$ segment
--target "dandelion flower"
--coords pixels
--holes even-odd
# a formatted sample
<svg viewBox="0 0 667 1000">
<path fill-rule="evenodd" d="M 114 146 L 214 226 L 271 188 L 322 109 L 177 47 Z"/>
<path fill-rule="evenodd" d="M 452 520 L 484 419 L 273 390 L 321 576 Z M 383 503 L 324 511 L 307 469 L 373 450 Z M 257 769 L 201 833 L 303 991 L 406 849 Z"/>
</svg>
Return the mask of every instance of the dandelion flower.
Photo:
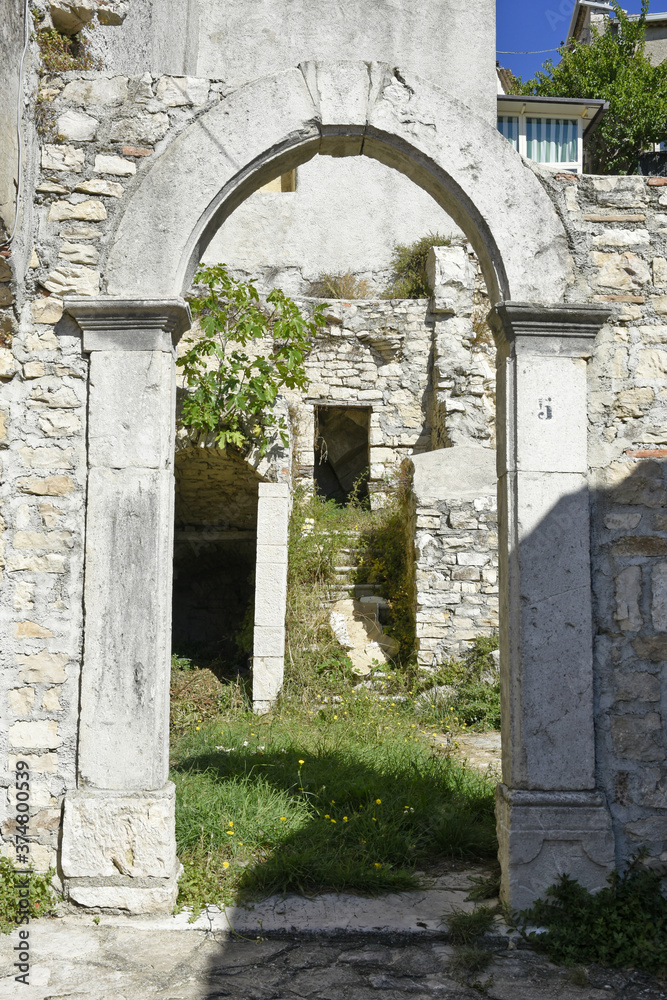
<svg viewBox="0 0 667 1000">
<path fill-rule="evenodd" d="M 348 817 L 346 816 L 343 817 L 343 822 L 347 823 L 348 821 Z"/>
<path fill-rule="evenodd" d="M 325 814 L 325 815 L 324 819 L 325 818 L 329 819 L 330 818 L 330 814 Z"/>
<path fill-rule="evenodd" d="M 232 827 L 234 825 L 233 821 L 229 821 L 228 824 L 228 826 Z"/>
<path fill-rule="evenodd" d="M 200 730 L 200 726 L 197 726 L 195 727 L 197 731 Z"/>
<path fill-rule="evenodd" d="M 228 830 L 226 831 L 227 835 L 232 836 L 234 835 L 234 831 L 232 830 Z"/>
<path fill-rule="evenodd" d="M 286 817 L 282 816 L 280 817 L 280 821 L 286 821 Z"/>
<path fill-rule="evenodd" d="M 378 798 L 374 801 L 376 801 L 376 804 L 381 804 L 381 800 L 382 799 Z"/>
<path fill-rule="evenodd" d="M 335 824 L 337 821 L 335 819 L 331 819 L 331 823 Z"/>
<path fill-rule="evenodd" d="M 305 761 L 301 759 L 298 761 L 299 765 L 303 765 L 305 762 Z"/>
<path fill-rule="evenodd" d="M 382 866 L 381 863 L 376 862 L 375 861 L 374 866 L 376 869 L 381 869 Z"/>
<path fill-rule="evenodd" d="M 229 866 L 229 862 L 225 861 L 224 863 L 223 861 L 223 868 L 227 869 Z"/>
</svg>

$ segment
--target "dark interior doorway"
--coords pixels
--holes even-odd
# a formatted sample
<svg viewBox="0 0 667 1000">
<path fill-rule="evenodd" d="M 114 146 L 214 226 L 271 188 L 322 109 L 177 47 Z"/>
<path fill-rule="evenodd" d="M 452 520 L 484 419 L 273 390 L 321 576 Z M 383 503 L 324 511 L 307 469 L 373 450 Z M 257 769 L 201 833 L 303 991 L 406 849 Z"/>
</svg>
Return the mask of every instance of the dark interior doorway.
<svg viewBox="0 0 667 1000">
<path fill-rule="evenodd" d="M 346 505 L 353 499 L 364 502 L 368 500 L 368 483 L 370 468 L 370 423 L 371 409 L 367 407 L 353 407 L 318 405 L 315 410 L 315 481 L 318 494 L 326 499 L 331 499 L 341 505 Z"/>
</svg>

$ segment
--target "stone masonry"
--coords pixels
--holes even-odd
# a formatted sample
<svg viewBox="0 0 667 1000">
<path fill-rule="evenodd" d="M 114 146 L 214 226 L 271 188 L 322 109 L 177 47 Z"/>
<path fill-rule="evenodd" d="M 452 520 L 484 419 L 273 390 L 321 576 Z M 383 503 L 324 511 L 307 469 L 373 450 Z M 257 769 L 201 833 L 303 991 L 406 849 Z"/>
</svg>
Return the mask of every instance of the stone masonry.
<svg viewBox="0 0 667 1000">
<path fill-rule="evenodd" d="M 555 500 L 545 534 L 527 517 L 513 526 L 518 547 L 541 558 L 566 550 L 586 599 L 571 611 L 582 624 L 592 587 L 592 632 L 595 652 L 590 697 L 576 732 L 561 717 L 548 722 L 556 757 L 544 755 L 545 733 L 537 726 L 510 738 L 504 762 L 517 783 L 503 792 L 502 822 L 520 808 L 537 858 L 545 844 L 540 825 L 546 816 L 561 843 L 572 837 L 571 816 L 590 827 L 599 879 L 609 867 L 609 835 L 600 818 L 610 809 L 617 862 L 645 843 L 653 860 L 667 860 L 665 839 L 667 564 L 667 195 L 662 179 L 558 176 L 523 163 L 472 119 L 470 128 L 489 138 L 480 165 L 499 179 L 497 191 L 476 190 L 482 215 L 504 198 L 517 214 L 511 237 L 491 220 L 495 247 L 477 246 L 491 296 L 503 288 L 520 300 L 498 317 L 505 400 L 516 408 L 503 424 L 527 436 L 498 442 L 514 463 L 504 478 L 543 486 L 547 472 Z M 153 218 L 153 231 L 142 233 L 144 252 L 181 260 L 191 233 L 173 233 L 166 212 L 186 211 L 179 199 L 150 201 L 163 176 L 150 164 L 166 162 L 206 134 L 198 119 L 213 112 L 248 127 L 238 109 L 241 98 L 217 80 L 146 74 L 133 77 L 90 72 L 31 78 L 48 113 L 40 118 L 39 157 L 30 163 L 34 175 L 19 241 L 10 257 L 0 256 L 0 402 L 2 585 L 0 616 L 2 726 L 1 825 L 7 853 L 14 828 L 11 770 L 18 755 L 32 765 L 32 859 L 42 868 L 56 860 L 63 799 L 76 787 L 79 698 L 84 628 L 83 585 L 84 544 L 95 555 L 95 521 L 85 522 L 87 481 L 139 481 L 138 465 L 166 484 L 173 455 L 163 453 L 171 432 L 137 389 L 140 369 L 121 309 L 115 312 L 117 388 L 104 398 L 122 443 L 122 467 L 105 430 L 103 405 L 91 440 L 85 423 L 91 398 L 101 400 L 107 372 L 90 363 L 80 327 L 63 307 L 63 296 L 78 295 L 72 311 L 82 317 L 81 300 L 102 305 L 111 280 L 116 294 L 137 270 L 131 242 L 123 243 L 135 219 Z M 419 149 L 452 133 L 442 123 L 459 112 L 422 83 L 413 83 L 429 128 L 400 110 L 414 99 L 393 77 L 377 119 L 390 135 L 407 129 Z M 397 369 L 382 388 L 332 386 L 339 392 L 381 392 L 387 433 L 403 404 L 390 456 L 376 452 L 377 477 L 420 438 L 423 415 Z M 166 374 L 175 324 L 165 318 L 153 337 L 151 303 L 142 303 L 140 326 L 145 342 L 145 385 L 167 411 Z M 346 339 L 377 372 L 387 367 L 372 324 L 370 344 Z M 491 387 L 484 373 L 469 386 L 483 390 L 473 426 L 489 428 Z M 525 265 L 538 209 L 545 248 L 530 274 Z M 570 427 L 567 409 L 549 426 L 558 392 L 589 418 Z M 422 358 L 427 345 L 414 304 L 406 307 Z M 547 630 L 550 606 L 536 597 L 534 627 Z M 196 179 L 211 166 L 182 163 L 187 170 L 198 215 Z M 138 407 L 128 411 L 123 372 L 131 372 Z M 527 428 L 544 430 L 545 453 L 535 454 Z M 171 280 L 166 270 L 155 270 L 153 278 L 159 296 Z M 543 303 L 547 318 L 518 306 L 530 298 Z M 585 486 L 564 498 L 559 485 L 567 477 Z M 587 743 L 580 776 L 558 778 L 578 766 L 579 743 Z M 466 167 L 453 151 L 449 169 L 464 181 Z M 533 605 L 514 608 L 523 630 Z M 511 352 L 522 336 L 530 348 L 525 356 Z M 536 710 L 546 711 L 543 689 L 534 693 Z M 441 313 L 435 324 L 453 324 L 454 311 Z M 347 341 L 335 323 L 335 352 Z M 168 308 L 186 324 L 182 302 Z M 98 505 L 94 517 L 109 518 L 109 505 Z M 312 105 L 305 100 L 302 118 L 312 123 Z M 178 171 L 169 167 L 169 181 L 178 192 Z M 368 82 L 368 66 L 349 75 Z M 588 562 L 588 511 L 593 545 Z M 158 566 L 167 566 L 164 538 Z M 325 137 L 338 150 L 339 132 Z M 170 510 L 165 486 L 160 511 Z M 570 451 L 584 467 L 567 465 Z M 353 114 L 340 98 L 346 123 Z M 521 773 L 523 749 L 531 767 Z M 91 469 L 91 441 L 99 464 Z M 594 720 L 594 755 L 588 752 Z M 512 711 L 522 701 L 514 689 Z M 520 666 L 506 658 L 507 672 Z"/>
</svg>

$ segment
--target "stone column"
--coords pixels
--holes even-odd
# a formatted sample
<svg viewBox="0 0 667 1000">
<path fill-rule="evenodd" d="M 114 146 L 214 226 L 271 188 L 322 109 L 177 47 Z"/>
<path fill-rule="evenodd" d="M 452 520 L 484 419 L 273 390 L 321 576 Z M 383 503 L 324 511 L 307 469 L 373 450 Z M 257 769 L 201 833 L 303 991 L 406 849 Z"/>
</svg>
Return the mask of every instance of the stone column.
<svg viewBox="0 0 667 1000">
<path fill-rule="evenodd" d="M 68 898 L 81 905 L 144 912 L 171 908 L 176 898 L 178 870 L 174 830 L 174 785 L 167 781 L 173 539 L 173 466 L 175 409 L 174 344 L 190 324 L 189 310 L 182 300 L 136 300 L 68 299 L 65 306 L 83 330 L 83 351 L 89 353 L 88 481 L 84 587 L 85 623 L 81 689 L 76 790 L 66 796 L 63 821 L 62 866 Z"/>
<path fill-rule="evenodd" d="M 503 898 L 515 910 L 527 906 L 564 872 L 591 888 L 603 886 L 615 856 L 610 817 L 602 795 L 595 786 L 592 624 L 587 456 L 587 366 L 596 333 L 608 317 L 608 310 L 595 306 L 538 306 L 511 302 L 498 305 L 490 316 L 498 347 L 497 398 L 501 675 L 503 746 L 503 781 L 496 794 Z"/>
<path fill-rule="evenodd" d="M 259 714 L 269 712 L 281 689 L 284 675 L 285 624 L 287 590 L 288 536 L 290 505 L 290 490 L 286 483 L 260 483 L 258 505 L 253 664 L 253 710 Z"/>
</svg>

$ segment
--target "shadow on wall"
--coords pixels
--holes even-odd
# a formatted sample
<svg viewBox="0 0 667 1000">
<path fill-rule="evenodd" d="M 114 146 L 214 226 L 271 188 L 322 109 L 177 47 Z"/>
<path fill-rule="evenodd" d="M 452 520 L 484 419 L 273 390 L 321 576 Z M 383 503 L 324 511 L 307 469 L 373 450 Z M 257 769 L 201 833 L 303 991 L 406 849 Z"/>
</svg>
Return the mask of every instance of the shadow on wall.
<svg viewBox="0 0 667 1000">
<path fill-rule="evenodd" d="M 667 786 L 667 671 L 667 461 L 644 460 L 642 452 L 608 468 L 606 482 L 597 489 L 563 494 L 538 524 L 524 525 L 518 550 L 510 553 L 510 561 L 522 569 L 521 626 L 526 644 L 522 664 L 504 679 L 505 719 L 511 706 L 515 724 L 504 726 L 504 781 L 511 787 L 537 792 L 532 808 L 539 810 L 540 790 L 558 796 L 564 791 L 596 800 L 600 816 L 611 813 L 617 863 L 621 865 L 644 844 L 654 861 L 666 861 L 665 790 Z M 609 829 L 582 828 L 581 841 L 546 817 L 538 848 L 541 893 L 564 870 L 590 884 L 602 885 L 615 858 Z M 287 854 L 294 860 L 295 884 L 308 862 L 327 863 L 327 848 L 310 831 L 310 822 L 303 830 L 285 838 L 282 855 L 269 857 L 242 877 L 248 891 L 270 893 L 286 888 L 280 881 Z M 382 764 L 350 767 L 324 749 L 321 761 L 314 757 L 313 766 L 338 772 L 343 792 L 333 796 L 339 804 L 365 799 L 371 787 L 382 801 L 393 802 L 392 775 L 384 775 Z M 182 767 L 193 772 L 213 771 L 222 785 L 252 771 L 252 755 L 212 753 L 186 762 Z M 296 750 L 261 758 L 270 782 L 288 796 L 299 795 L 300 776 Z M 408 785 L 397 783 L 397 795 L 424 795 L 434 816 L 445 817 L 451 802 L 426 774 L 407 775 Z M 210 987 L 219 990 L 232 972 L 223 950 L 210 961 Z M 590 539 L 593 575 L 592 614 L 590 578 L 575 569 L 583 564 L 577 549 Z M 397 845 L 396 865 L 410 856 L 406 843 Z M 369 866 L 374 862 L 359 849 L 358 864 Z M 593 639 L 594 673 L 588 654 Z"/>
</svg>

